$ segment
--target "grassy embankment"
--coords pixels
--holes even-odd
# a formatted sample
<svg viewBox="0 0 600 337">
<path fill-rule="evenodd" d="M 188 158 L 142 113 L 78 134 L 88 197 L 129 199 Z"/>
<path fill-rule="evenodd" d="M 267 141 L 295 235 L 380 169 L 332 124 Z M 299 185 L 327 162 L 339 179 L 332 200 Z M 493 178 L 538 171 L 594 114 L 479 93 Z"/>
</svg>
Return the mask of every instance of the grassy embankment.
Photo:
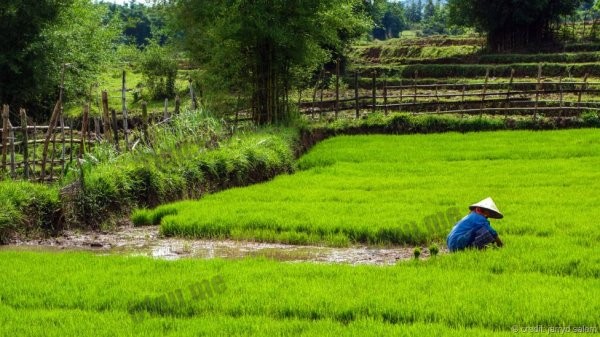
<svg viewBox="0 0 600 337">
<path fill-rule="evenodd" d="M 114 226 L 135 207 L 149 207 L 185 198 L 196 198 L 207 193 L 235 186 L 240 186 L 267 180 L 279 174 L 293 171 L 293 146 L 296 135 L 289 129 L 266 129 L 243 133 L 230 137 L 217 120 L 207 116 L 201 111 L 186 111 L 174 118 L 171 123 L 153 126 L 149 128 L 147 142 L 139 143 L 135 151 L 119 154 L 108 144 L 98 145 L 85 155 L 80 166 L 75 162 L 67 164 L 65 177 L 51 185 L 45 185 L 6 180 L 0 182 L 0 201 L 6 211 L 0 217 L 0 242 L 6 241 L 15 231 L 25 234 L 32 231 L 57 230 L 67 226 L 96 228 Z"/>
</svg>

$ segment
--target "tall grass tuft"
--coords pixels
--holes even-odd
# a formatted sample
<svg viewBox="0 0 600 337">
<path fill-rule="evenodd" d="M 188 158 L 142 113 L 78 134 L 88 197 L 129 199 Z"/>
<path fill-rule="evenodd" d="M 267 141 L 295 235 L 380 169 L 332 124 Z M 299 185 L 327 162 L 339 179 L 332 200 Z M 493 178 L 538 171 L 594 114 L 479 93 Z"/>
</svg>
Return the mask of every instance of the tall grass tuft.
<svg viewBox="0 0 600 337">
<path fill-rule="evenodd" d="M 61 213 L 58 192 L 56 188 L 33 183 L 18 181 L 0 181 L 0 243 L 6 243 L 15 232 L 20 232 L 25 234 L 42 229 L 51 230 L 56 230 Z"/>
<path fill-rule="evenodd" d="M 67 219 L 69 224 L 83 224 L 89 227 L 97 227 L 103 224 L 115 225 L 121 216 L 137 208 L 154 207 L 166 202 L 190 198 L 196 198 L 210 192 L 236 186 L 242 186 L 270 179 L 279 174 L 293 171 L 293 155 L 290 138 L 278 136 L 269 131 L 235 135 L 232 139 L 225 131 L 220 121 L 201 111 L 184 111 L 169 122 L 151 127 L 148 133 L 148 143 L 115 158 L 113 154 L 102 147 L 88 155 L 81 166 L 73 169 L 66 181 L 76 188 L 75 193 L 67 194 L 63 201 L 68 206 Z M 162 217 L 147 220 L 140 210 L 134 217 L 136 225 L 156 224 Z M 82 179 L 83 184 L 77 182 Z"/>
</svg>

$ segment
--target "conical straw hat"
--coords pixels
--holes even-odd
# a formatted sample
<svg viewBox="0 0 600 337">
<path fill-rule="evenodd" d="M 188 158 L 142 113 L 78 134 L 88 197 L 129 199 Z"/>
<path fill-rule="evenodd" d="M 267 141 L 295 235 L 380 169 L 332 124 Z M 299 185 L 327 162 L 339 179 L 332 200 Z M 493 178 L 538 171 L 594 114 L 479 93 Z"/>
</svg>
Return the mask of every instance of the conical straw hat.
<svg viewBox="0 0 600 337">
<path fill-rule="evenodd" d="M 489 197 L 477 203 L 470 206 L 469 207 L 470 210 L 474 210 L 477 207 L 485 209 L 489 211 L 490 211 L 490 217 L 492 218 L 501 219 L 503 218 L 503 214 L 498 210 L 498 208 L 491 197 Z"/>
</svg>

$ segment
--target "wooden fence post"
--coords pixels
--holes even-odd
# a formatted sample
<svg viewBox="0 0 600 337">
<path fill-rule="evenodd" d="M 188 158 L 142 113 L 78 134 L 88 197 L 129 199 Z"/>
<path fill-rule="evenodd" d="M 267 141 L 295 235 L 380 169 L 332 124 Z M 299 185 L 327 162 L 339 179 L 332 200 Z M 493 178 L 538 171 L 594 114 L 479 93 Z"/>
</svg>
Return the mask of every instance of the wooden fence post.
<svg viewBox="0 0 600 337">
<path fill-rule="evenodd" d="M 388 114 L 388 101 L 387 82 L 387 78 L 384 74 L 383 88 L 384 106 L 384 115 L 387 116 Z"/>
<path fill-rule="evenodd" d="M 124 137 L 125 143 L 125 147 L 126 151 L 129 151 L 128 127 L 128 118 L 126 102 L 126 73 L 127 72 L 123 71 L 122 80 L 122 103 L 123 121 Z M 89 106 L 88 109 L 89 111 Z"/>
<path fill-rule="evenodd" d="M 47 132 L 45 137 L 43 151 L 42 155 L 41 174 L 40 178 L 42 182 L 45 181 L 45 173 L 47 158 L 49 142 L 53 137 L 54 129 L 56 125 L 60 112 L 60 108 L 62 104 L 59 100 L 56 104 L 51 117 Z M 52 164 L 54 161 L 52 158 Z"/>
<path fill-rule="evenodd" d="M 95 134 L 94 139 L 96 143 L 99 140 L 100 130 L 101 129 L 100 124 L 99 118 L 95 117 L 94 116 L 93 122 L 94 120 L 94 130 Z"/>
<path fill-rule="evenodd" d="M 168 110 L 168 98 L 165 98 L 164 103 L 164 112 L 163 116 L 164 120 L 166 120 L 170 118 Z"/>
<path fill-rule="evenodd" d="M 115 147 L 118 153 L 119 152 L 120 152 L 119 140 L 118 131 L 117 119 L 116 115 L 116 111 L 113 109 L 111 109 L 112 120 L 112 124 L 114 140 Z"/>
<path fill-rule="evenodd" d="M 65 154 L 66 144 L 64 116 L 64 109 L 61 104 L 60 121 L 60 126 L 62 139 L 61 140 L 61 156 L 62 160 L 61 167 L 61 172 L 63 172 L 64 174 L 65 168 L 65 160 L 64 162 Z"/>
<path fill-rule="evenodd" d="M 559 106 L 561 109 L 559 112 L 559 116 L 562 116 L 563 114 L 563 87 L 562 83 L 563 79 L 562 74 L 561 75 L 559 78 Z"/>
<path fill-rule="evenodd" d="M 196 110 L 197 108 L 197 103 L 195 95 L 193 86 L 193 82 L 191 78 L 188 79 L 189 83 L 189 88 L 191 100 L 191 106 L 192 110 Z"/>
<path fill-rule="evenodd" d="M 514 80 L 515 70 L 513 67 L 511 70 L 511 74 L 507 90 L 506 98 L 505 115 L 505 119 L 509 118 L 508 117 L 508 112 L 511 105 L 510 99 L 511 95 L 512 88 Z"/>
<path fill-rule="evenodd" d="M 323 75 L 324 77 L 325 70 L 326 69 L 322 68 L 316 81 L 313 93 L 312 109 L 311 114 L 311 116 L 314 120 L 315 115 L 316 105 L 317 93 L 320 85 L 322 81 Z"/>
<path fill-rule="evenodd" d="M 28 149 L 29 143 L 27 119 L 26 113 L 25 109 L 20 109 L 21 125 L 22 134 L 23 138 L 23 153 L 24 173 L 24 177 L 28 180 L 30 176 L 29 169 L 29 154 Z"/>
<path fill-rule="evenodd" d="M 339 57 L 336 61 L 336 87 L 335 85 L 336 90 L 335 107 L 335 116 L 336 120 L 338 118 L 339 108 L 339 102 L 340 94 L 339 96 L 340 90 L 340 60 Z"/>
<path fill-rule="evenodd" d="M 66 67 L 71 65 L 63 63 L 61 71 L 61 82 L 59 96 L 59 101 L 61 102 L 60 109 L 60 115 L 59 120 L 61 133 L 62 137 L 61 144 L 61 157 L 63 160 L 61 164 L 61 172 L 65 172 L 65 164 L 64 160 L 65 156 L 65 150 L 66 146 L 65 141 L 65 131 L 64 112 L 64 108 L 63 104 L 64 100 L 64 89 L 65 73 Z"/>
<path fill-rule="evenodd" d="M 319 118 L 320 120 L 323 116 L 323 108 L 322 110 L 323 104 L 323 90 L 324 92 L 323 84 L 320 89 L 320 104 L 321 108 L 319 112 Z"/>
<path fill-rule="evenodd" d="M 33 177 L 35 177 L 35 174 L 37 157 L 36 153 L 37 149 L 37 127 L 34 121 L 33 126 L 33 155 L 31 172 Z"/>
<path fill-rule="evenodd" d="M 52 150 L 50 164 L 50 180 L 52 180 L 54 176 L 54 171 L 56 152 L 56 133 L 53 133 L 52 136 Z"/>
<path fill-rule="evenodd" d="M 15 156 L 15 143 L 14 145 L 15 137 L 14 130 L 10 120 L 8 121 L 9 129 L 10 153 L 10 162 L 11 176 L 13 179 L 16 178 Z"/>
<path fill-rule="evenodd" d="M 358 71 L 355 71 L 354 76 L 354 84 L 355 88 L 354 92 L 355 100 L 355 110 L 356 114 L 355 115 L 356 119 L 359 119 L 360 117 L 359 95 L 359 76 Z"/>
<path fill-rule="evenodd" d="M 435 94 L 436 108 L 436 112 L 440 113 L 440 103 L 438 91 L 438 85 L 436 82 L 435 89 Z"/>
<path fill-rule="evenodd" d="M 372 113 L 374 113 L 376 112 L 377 104 L 377 75 L 376 71 L 373 71 L 372 74 Z"/>
<path fill-rule="evenodd" d="M 82 125 L 81 134 L 80 145 L 79 158 L 82 158 L 84 154 L 86 151 L 86 135 L 88 130 L 89 116 L 89 104 L 86 103 L 83 108 Z"/>
<path fill-rule="evenodd" d="M 5 172 L 6 170 L 7 158 L 8 144 L 9 130 L 8 132 L 9 124 L 9 105 L 3 105 L 2 114 L 2 167 L 2 171 Z"/>
<path fill-rule="evenodd" d="M 461 119 L 464 118 L 465 102 L 465 97 L 466 85 L 463 84 L 461 94 L 461 108 L 462 112 L 461 115 Z"/>
<path fill-rule="evenodd" d="M 415 71 L 414 76 L 413 82 L 414 88 L 413 104 L 415 104 L 416 106 L 417 100 L 417 94 L 418 90 L 417 89 L 417 85 L 418 71 Z"/>
<path fill-rule="evenodd" d="M 480 117 L 484 116 L 483 115 L 483 112 L 485 108 L 486 99 L 488 80 L 489 82 L 489 76 L 490 70 L 488 69 L 490 68 L 486 69 L 486 74 L 484 83 L 483 88 L 482 98 L 480 112 Z"/>
<path fill-rule="evenodd" d="M 174 114 L 176 115 L 180 114 L 180 107 L 181 103 L 180 101 L 180 97 L 177 95 L 175 98 L 175 107 Z"/>
<path fill-rule="evenodd" d="M 69 131 L 70 137 L 70 160 L 71 164 L 73 162 L 74 146 L 74 133 L 73 124 L 74 122 L 72 118 L 70 120 L 70 133 Z"/>
<path fill-rule="evenodd" d="M 540 91 L 542 90 L 541 80 L 542 74 L 542 66 L 541 62 L 538 66 L 538 71 L 536 88 L 535 105 L 533 119 L 537 119 L 537 117 L 539 102 Z"/>
<path fill-rule="evenodd" d="M 399 96 L 400 101 L 400 105 L 402 105 L 403 101 L 403 82 L 404 81 L 400 80 L 400 98 Z"/>
<path fill-rule="evenodd" d="M 108 95 L 107 91 L 102 91 L 102 108 L 103 120 L 104 136 L 104 140 L 110 142 L 111 138 L 111 130 L 110 121 L 109 110 Z"/>
<path fill-rule="evenodd" d="M 583 80 L 583 85 L 582 83 L 581 88 L 578 95 L 578 107 L 582 108 L 581 107 L 582 96 L 583 92 L 587 89 L 587 83 L 589 75 L 589 73 L 586 73 Z"/>
<path fill-rule="evenodd" d="M 149 122 L 148 117 L 147 106 L 147 102 L 143 101 L 141 104 L 142 110 L 142 129 L 144 140 L 144 141 L 147 145 L 149 143 L 148 134 L 148 124 Z"/>
</svg>

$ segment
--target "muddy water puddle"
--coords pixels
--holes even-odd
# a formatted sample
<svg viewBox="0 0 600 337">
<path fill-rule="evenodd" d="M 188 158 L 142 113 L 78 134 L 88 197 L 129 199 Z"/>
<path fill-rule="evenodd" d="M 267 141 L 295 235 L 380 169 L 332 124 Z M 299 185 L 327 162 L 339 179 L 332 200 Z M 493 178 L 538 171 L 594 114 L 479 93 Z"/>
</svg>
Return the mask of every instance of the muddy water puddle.
<svg viewBox="0 0 600 337">
<path fill-rule="evenodd" d="M 346 248 L 335 248 L 316 246 L 302 246 L 281 244 L 225 240 L 191 240 L 176 238 L 164 238 L 159 235 L 158 227 L 122 227 L 114 231 L 108 232 L 93 232 L 65 231 L 59 236 L 45 239 L 15 240 L 8 248 L 15 248 L 41 250 L 78 250 L 139 256 L 147 256 L 161 259 L 174 260 L 185 258 L 199 258 L 203 259 L 222 258 L 265 257 L 281 261 L 300 262 L 333 263 L 360 265 L 392 265 L 401 260 L 412 259 L 414 247 L 377 248 L 362 246 L 358 246 Z M 422 248 L 421 258 L 428 258 L 428 251 Z"/>
</svg>

